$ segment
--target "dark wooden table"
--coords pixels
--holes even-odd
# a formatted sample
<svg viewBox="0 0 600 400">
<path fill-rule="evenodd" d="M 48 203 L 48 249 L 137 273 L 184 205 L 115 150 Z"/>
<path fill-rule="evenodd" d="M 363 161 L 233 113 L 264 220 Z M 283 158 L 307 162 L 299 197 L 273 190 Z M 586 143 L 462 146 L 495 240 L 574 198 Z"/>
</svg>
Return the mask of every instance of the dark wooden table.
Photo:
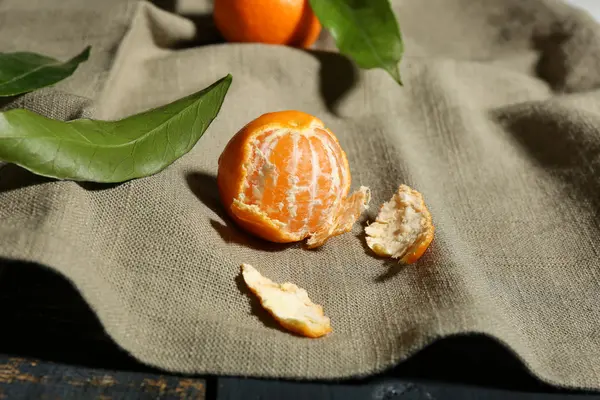
<svg viewBox="0 0 600 400">
<path fill-rule="evenodd" d="M 16 357 L 0 356 L 0 399 L 104 399 L 206 399 L 206 388 L 204 380 L 147 373 L 113 370 L 102 370 Z"/>
<path fill-rule="evenodd" d="M 336 382 L 297 382 L 205 376 L 178 376 L 153 369 L 139 363 L 115 345 L 104 332 L 97 318 L 70 283 L 50 270 L 34 265 L 0 260 L 0 399 L 298 399 L 417 399 L 421 400 L 456 399 L 600 399 L 600 395 L 562 390 L 548 386 L 535 379 L 512 354 L 494 341 L 484 336 L 456 337 L 437 342 L 394 369 L 368 379 Z"/>
</svg>

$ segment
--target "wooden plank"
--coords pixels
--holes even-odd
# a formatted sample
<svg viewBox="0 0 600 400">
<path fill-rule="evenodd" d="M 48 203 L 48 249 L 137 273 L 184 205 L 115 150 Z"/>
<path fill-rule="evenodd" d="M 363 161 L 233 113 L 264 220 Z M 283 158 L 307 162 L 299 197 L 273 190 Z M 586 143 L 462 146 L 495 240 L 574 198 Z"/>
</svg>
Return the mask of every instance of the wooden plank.
<svg viewBox="0 0 600 400">
<path fill-rule="evenodd" d="M 370 381 L 365 380 L 358 384 L 342 382 L 336 384 L 330 383 L 303 382 L 229 378 L 220 378 L 217 391 L 217 400 L 275 399 L 300 400 L 324 399 L 331 400 L 463 400 L 477 400 L 481 399 L 492 400 L 600 400 L 600 395 L 564 393 L 548 393 L 515 391 L 474 386 L 422 381 L 408 381 L 404 379 L 390 378 L 375 379 Z"/>
<path fill-rule="evenodd" d="M 22 358 L 4 356 L 0 355 L 0 399 L 4 400 L 15 399 L 99 399 L 104 400 L 133 399 L 153 399 L 170 400 L 193 399 L 202 400 L 206 398 L 206 389 L 204 380 L 176 376 L 86 368 Z"/>
</svg>

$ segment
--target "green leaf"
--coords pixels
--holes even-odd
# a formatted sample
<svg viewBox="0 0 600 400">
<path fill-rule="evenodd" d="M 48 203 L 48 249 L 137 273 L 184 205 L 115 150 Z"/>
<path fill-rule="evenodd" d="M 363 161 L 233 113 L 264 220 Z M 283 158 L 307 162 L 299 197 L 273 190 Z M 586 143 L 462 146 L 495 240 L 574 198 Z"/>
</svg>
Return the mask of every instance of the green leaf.
<svg viewBox="0 0 600 400">
<path fill-rule="evenodd" d="M 79 64 L 87 60 L 90 53 L 90 45 L 84 51 L 70 60 L 63 63 L 55 59 L 42 55 L 28 52 L 0 53 L 0 96 L 12 96 L 28 92 L 54 84 L 72 75 L 77 68 Z"/>
<path fill-rule="evenodd" d="M 192 149 L 219 112 L 232 79 L 230 74 L 201 91 L 163 106 L 116 121 L 102 121 L 83 119 L 66 122 L 53 120 L 24 109 L 13 109 L 0 114 L 0 159 L 19 165 L 39 175 L 61 179 L 113 183 L 148 176 L 159 172 Z"/>
<path fill-rule="evenodd" d="M 310 0 L 311 7 L 321 23 L 332 35 L 340 52 L 354 60 L 359 67 L 366 69 L 381 68 L 388 72 L 401 86 L 402 84 L 398 65 L 403 55 L 403 41 L 397 20 L 388 0 Z"/>
</svg>

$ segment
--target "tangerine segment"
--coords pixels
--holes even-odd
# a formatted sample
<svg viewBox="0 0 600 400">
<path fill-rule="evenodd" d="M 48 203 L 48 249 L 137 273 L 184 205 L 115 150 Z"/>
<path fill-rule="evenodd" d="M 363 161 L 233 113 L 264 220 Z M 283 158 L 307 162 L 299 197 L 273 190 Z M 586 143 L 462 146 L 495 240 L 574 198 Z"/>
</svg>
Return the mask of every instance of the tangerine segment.
<svg viewBox="0 0 600 400">
<path fill-rule="evenodd" d="M 305 290 L 291 283 L 278 284 L 261 275 L 255 268 L 248 264 L 241 264 L 241 270 L 244 281 L 249 288 L 259 299 L 262 305 L 278 322 L 281 326 L 288 330 L 306 337 L 317 338 L 326 335 L 332 331 L 329 318 L 324 315 L 322 306 L 313 303 Z"/>
<path fill-rule="evenodd" d="M 327 238 L 349 231 L 361 212 L 367 207 L 370 197 L 363 188 L 347 200 L 351 179 L 347 157 L 334 134 L 326 128 L 320 120 L 308 114 L 297 111 L 282 111 L 262 115 L 242 128 L 230 141 L 219 158 L 218 184 L 221 198 L 230 216 L 241 226 L 255 235 L 274 242 L 294 242 L 310 237 L 309 247 L 316 247 L 324 244 Z"/>
<path fill-rule="evenodd" d="M 234 42 L 253 42 L 284 45 L 308 48 L 316 41 L 321 31 L 322 26 L 310 7 L 309 0 L 215 0 L 214 4 L 213 17 L 216 27 L 227 41 Z"/>
<path fill-rule="evenodd" d="M 424 202 L 422 195 L 418 192 L 405 185 L 401 185 L 390 201 L 382 205 L 375 222 L 365 228 L 367 245 L 378 255 L 399 258 L 403 263 L 410 264 L 416 262 L 425 252 L 433 239 L 435 229 L 432 223 L 431 215 Z"/>
</svg>

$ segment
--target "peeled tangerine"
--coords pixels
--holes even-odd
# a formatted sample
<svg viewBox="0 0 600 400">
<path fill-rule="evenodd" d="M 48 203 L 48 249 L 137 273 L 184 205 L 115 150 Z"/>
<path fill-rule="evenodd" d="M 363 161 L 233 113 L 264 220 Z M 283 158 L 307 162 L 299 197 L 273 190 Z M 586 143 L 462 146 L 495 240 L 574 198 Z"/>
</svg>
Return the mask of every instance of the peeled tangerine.
<svg viewBox="0 0 600 400">
<path fill-rule="evenodd" d="M 365 228 L 367 245 L 378 255 L 396 258 L 407 264 L 415 263 L 424 253 L 432 241 L 434 234 L 434 229 L 431 216 L 420 193 L 405 185 L 401 185 L 390 201 L 382 205 L 375 222 Z"/>
<path fill-rule="evenodd" d="M 313 338 L 321 337 L 331 332 L 330 319 L 324 315 L 323 308 L 310 300 L 306 291 L 291 283 L 278 284 L 261 275 L 255 268 L 247 264 L 242 264 L 241 268 L 244 281 L 250 289 L 259 299 L 262 305 L 284 328 L 301 335 Z"/>
<path fill-rule="evenodd" d="M 283 243 L 300 241 L 306 239 L 308 248 L 320 247 L 331 237 L 350 231 L 358 218 L 367 207 L 370 200 L 370 190 L 364 186 L 348 197 L 351 179 L 347 157 L 334 134 L 316 117 L 297 111 L 282 111 L 265 114 L 250 122 L 234 135 L 219 158 L 218 176 L 217 180 L 221 199 L 228 213 L 242 228 L 266 240 Z"/>
</svg>

